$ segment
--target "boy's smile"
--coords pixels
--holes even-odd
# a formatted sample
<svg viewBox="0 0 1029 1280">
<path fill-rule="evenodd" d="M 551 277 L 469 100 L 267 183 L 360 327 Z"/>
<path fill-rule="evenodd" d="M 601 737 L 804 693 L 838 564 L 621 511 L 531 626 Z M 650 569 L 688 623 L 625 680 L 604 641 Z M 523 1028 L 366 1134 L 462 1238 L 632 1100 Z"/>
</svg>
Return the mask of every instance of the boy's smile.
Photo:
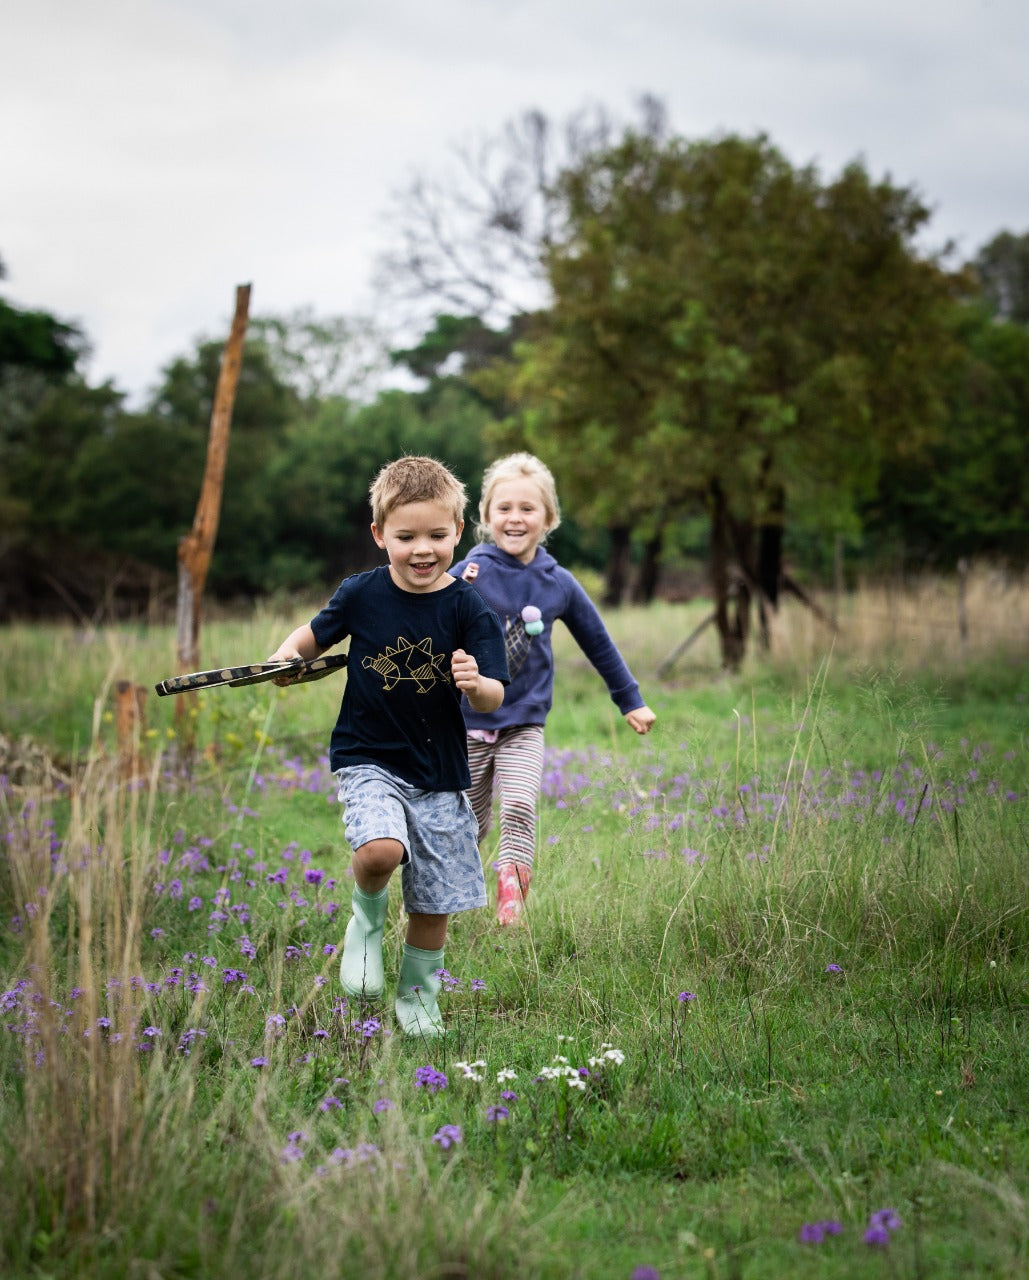
<svg viewBox="0 0 1029 1280">
<path fill-rule="evenodd" d="M 393 509 L 386 518 L 381 529 L 373 523 L 371 530 L 376 544 L 388 553 L 391 579 L 403 590 L 422 593 L 438 590 L 453 581 L 447 570 L 452 562 L 463 528 L 463 521 L 456 521 L 453 510 L 444 504 L 432 501 L 421 501 L 401 505 Z"/>
</svg>

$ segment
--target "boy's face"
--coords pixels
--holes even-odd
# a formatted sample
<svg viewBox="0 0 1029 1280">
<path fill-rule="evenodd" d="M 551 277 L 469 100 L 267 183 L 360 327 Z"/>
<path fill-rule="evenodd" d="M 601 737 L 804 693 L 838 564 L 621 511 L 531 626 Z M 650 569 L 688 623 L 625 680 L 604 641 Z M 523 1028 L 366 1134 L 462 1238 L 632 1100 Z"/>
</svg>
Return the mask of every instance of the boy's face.
<svg viewBox="0 0 1029 1280">
<path fill-rule="evenodd" d="M 391 577 L 396 585 L 406 591 L 424 593 L 439 589 L 452 581 L 446 572 L 452 562 L 465 522 L 456 522 L 452 509 L 438 502 L 422 501 L 398 506 L 387 516 L 381 528 L 373 523 L 371 529 L 375 542 L 389 557 Z"/>
</svg>

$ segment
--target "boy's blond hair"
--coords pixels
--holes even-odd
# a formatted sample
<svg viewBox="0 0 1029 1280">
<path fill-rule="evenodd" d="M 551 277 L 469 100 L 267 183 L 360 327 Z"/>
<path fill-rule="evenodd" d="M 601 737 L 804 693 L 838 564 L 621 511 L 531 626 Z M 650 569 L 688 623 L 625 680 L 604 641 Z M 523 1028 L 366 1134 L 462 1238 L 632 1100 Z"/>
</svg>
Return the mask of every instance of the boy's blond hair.
<svg viewBox="0 0 1029 1280">
<path fill-rule="evenodd" d="M 436 502 L 451 509 L 457 526 L 462 523 L 467 497 L 464 485 L 441 463 L 434 459 L 422 456 L 405 456 L 384 466 L 377 475 L 369 490 L 373 521 L 378 528 L 382 528 L 390 514 L 399 506 L 417 502 Z"/>
<path fill-rule="evenodd" d="M 492 541 L 489 526 L 489 509 L 495 489 L 499 483 L 513 479 L 526 478 L 534 482 L 539 490 L 544 508 L 546 525 L 542 541 L 546 542 L 546 536 L 560 525 L 561 516 L 554 478 L 549 468 L 536 456 L 526 452 L 516 452 L 496 460 L 487 469 L 483 477 L 476 536 L 481 541 Z"/>
</svg>

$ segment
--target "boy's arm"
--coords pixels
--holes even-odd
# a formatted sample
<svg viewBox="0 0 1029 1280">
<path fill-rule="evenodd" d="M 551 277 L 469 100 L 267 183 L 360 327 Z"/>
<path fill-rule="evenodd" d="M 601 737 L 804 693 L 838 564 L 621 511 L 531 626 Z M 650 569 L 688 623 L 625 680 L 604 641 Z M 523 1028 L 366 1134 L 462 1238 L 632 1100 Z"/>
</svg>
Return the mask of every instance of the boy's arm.
<svg viewBox="0 0 1029 1280">
<path fill-rule="evenodd" d="M 473 709 L 480 713 L 488 713 L 496 710 L 502 705 L 504 697 L 504 687 L 501 681 L 480 675 L 475 657 L 462 649 L 455 649 L 452 655 L 451 670 L 457 688 L 464 693 Z"/>
<path fill-rule="evenodd" d="M 279 646 L 267 661 L 271 662 L 288 661 L 299 657 L 305 661 L 309 661 L 320 656 L 325 649 L 317 643 L 310 623 L 305 623 L 293 631 Z"/>
</svg>

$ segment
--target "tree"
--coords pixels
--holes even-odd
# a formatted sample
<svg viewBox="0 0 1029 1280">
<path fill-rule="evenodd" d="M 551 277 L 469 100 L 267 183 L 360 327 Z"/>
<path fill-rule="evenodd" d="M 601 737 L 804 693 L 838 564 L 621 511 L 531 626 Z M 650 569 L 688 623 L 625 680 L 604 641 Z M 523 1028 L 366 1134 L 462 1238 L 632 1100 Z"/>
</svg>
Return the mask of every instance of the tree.
<svg viewBox="0 0 1029 1280">
<path fill-rule="evenodd" d="M 887 459 L 915 454 L 931 438 L 943 412 L 943 371 L 955 346 L 950 318 L 959 282 L 934 258 L 918 256 L 913 241 L 929 214 L 912 192 L 873 180 L 857 162 L 825 185 L 813 167 L 794 169 L 767 139 L 659 140 L 629 131 L 616 146 L 590 154 L 560 179 L 566 232 L 545 254 L 554 306 L 537 316 L 533 335 L 521 348 L 510 391 L 522 408 L 512 430 L 553 465 L 564 488 L 590 515 L 617 531 L 638 525 L 648 538 L 700 502 L 708 508 L 716 605 L 725 665 L 737 666 L 746 644 L 749 597 L 772 606 L 781 581 L 781 536 L 789 502 L 819 505 L 828 523 L 852 518 L 857 497 L 870 491 Z"/>
<path fill-rule="evenodd" d="M 982 294 L 994 315 L 1004 320 L 1025 325 L 1029 324 L 1029 232 L 1018 235 L 1003 230 L 981 249 L 971 264 L 978 278 Z"/>
<path fill-rule="evenodd" d="M 371 398 L 370 392 L 388 366 L 385 342 L 372 323 L 366 318 L 337 315 L 320 318 L 307 306 L 283 315 L 256 316 L 250 323 L 248 341 L 264 347 L 270 366 L 279 380 L 294 391 L 302 403 L 314 409 L 323 401 L 335 398 L 364 402 Z"/>
<path fill-rule="evenodd" d="M 31 370 L 49 379 L 61 379 L 73 373 L 79 360 L 87 350 L 84 336 L 79 328 L 40 310 L 22 310 L 0 299 L 0 377 L 12 369 Z M 7 275 L 4 263 L 0 259 L 0 281 Z"/>
<path fill-rule="evenodd" d="M 984 307 L 970 302 L 959 314 L 959 332 L 964 358 L 955 366 L 948 390 L 946 418 L 926 457 L 882 470 L 877 489 L 861 511 L 866 541 L 880 559 L 908 560 L 952 570 L 961 558 L 983 556 L 1024 565 L 1029 549 L 1029 326 L 994 319 Z"/>
<path fill-rule="evenodd" d="M 264 343 L 258 341 L 245 344 L 232 417 L 233 444 L 227 463 L 216 557 L 210 567 L 209 586 L 218 594 L 259 593 L 265 588 L 265 568 L 274 549 L 278 499 L 267 483 L 269 463 L 282 448 L 288 425 L 306 413 L 299 396 L 276 372 Z M 185 431 L 198 441 L 201 459 L 210 421 L 224 344 L 216 341 L 200 341 L 193 356 L 176 358 L 165 370 L 164 379 L 148 406 L 148 414 L 176 432 Z M 203 462 L 192 475 L 194 497 L 203 471 Z"/>
<path fill-rule="evenodd" d="M 562 172 L 585 156 L 610 144 L 614 129 L 609 113 L 598 105 L 575 111 L 558 125 L 539 110 L 529 110 L 507 122 L 497 134 L 454 146 L 455 170 L 441 177 L 418 172 L 394 198 L 387 217 L 395 231 L 396 248 L 384 254 L 378 265 L 377 282 L 383 295 L 415 316 L 417 326 L 424 329 L 436 313 L 475 317 L 497 327 L 546 303 L 549 284 L 541 257 L 547 245 L 562 235 L 563 202 L 556 195 L 556 184 Z M 648 95 L 638 102 L 639 130 L 657 139 L 665 130 L 665 112 L 660 100 Z"/>
</svg>

